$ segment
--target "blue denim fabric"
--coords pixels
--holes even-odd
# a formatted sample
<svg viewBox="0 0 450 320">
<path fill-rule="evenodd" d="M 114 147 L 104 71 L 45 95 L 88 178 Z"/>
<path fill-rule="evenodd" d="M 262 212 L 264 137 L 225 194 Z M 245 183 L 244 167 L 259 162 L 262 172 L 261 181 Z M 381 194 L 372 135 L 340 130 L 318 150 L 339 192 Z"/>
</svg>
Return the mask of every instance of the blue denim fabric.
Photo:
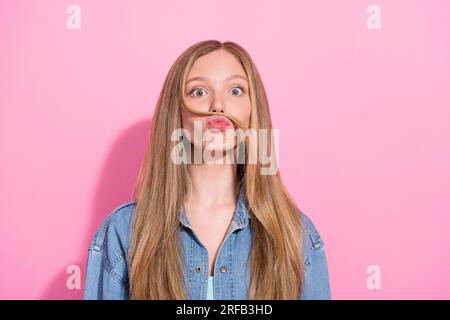
<svg viewBox="0 0 450 320">
<path fill-rule="evenodd" d="M 136 203 L 134 200 L 123 204 L 111 212 L 96 232 L 88 250 L 88 254 L 84 295 L 84 299 L 129 299 L 129 287 L 127 263 L 132 217 Z M 240 191 L 236 207 L 232 221 L 217 255 L 214 272 L 214 290 L 213 295 L 215 300 L 224 299 L 232 300 L 239 299 L 248 299 L 248 294 L 250 275 L 248 266 L 252 229 L 243 187 Z M 308 216 L 299 210 L 305 230 L 304 235 L 304 260 L 305 278 L 303 290 L 299 298 L 303 300 L 312 299 L 331 299 L 327 261 L 323 241 L 313 223 Z M 203 300 L 207 298 L 208 270 L 208 253 L 195 234 L 187 218 L 184 208 L 182 207 L 179 218 L 181 225 L 179 236 L 184 254 L 184 275 L 188 299 Z"/>
</svg>

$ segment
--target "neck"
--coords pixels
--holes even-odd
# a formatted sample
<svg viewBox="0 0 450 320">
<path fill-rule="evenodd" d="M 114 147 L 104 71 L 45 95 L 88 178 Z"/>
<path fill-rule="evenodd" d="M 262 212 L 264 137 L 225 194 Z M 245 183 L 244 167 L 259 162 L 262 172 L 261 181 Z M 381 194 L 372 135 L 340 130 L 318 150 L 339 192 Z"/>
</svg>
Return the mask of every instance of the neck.
<svg viewBox="0 0 450 320">
<path fill-rule="evenodd" d="M 235 167 L 233 164 L 191 164 L 189 169 L 192 185 L 191 193 L 187 195 L 186 201 L 198 203 L 205 207 L 209 207 L 211 208 L 225 204 L 234 204 L 237 199 L 237 192 L 238 190 Z"/>
</svg>

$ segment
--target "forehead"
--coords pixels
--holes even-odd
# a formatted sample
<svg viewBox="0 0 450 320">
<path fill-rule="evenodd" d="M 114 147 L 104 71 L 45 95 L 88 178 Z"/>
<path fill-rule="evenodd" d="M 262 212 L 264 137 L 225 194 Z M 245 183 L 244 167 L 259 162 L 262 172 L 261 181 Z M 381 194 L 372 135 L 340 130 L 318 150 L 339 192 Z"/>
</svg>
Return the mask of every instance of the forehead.
<svg viewBox="0 0 450 320">
<path fill-rule="evenodd" d="M 231 75 L 240 75 L 245 77 L 245 70 L 235 56 L 228 52 L 222 49 L 219 49 L 202 56 L 195 61 L 191 69 L 188 74 L 188 79 L 194 77 L 205 77 L 218 80 L 223 79 Z"/>
</svg>

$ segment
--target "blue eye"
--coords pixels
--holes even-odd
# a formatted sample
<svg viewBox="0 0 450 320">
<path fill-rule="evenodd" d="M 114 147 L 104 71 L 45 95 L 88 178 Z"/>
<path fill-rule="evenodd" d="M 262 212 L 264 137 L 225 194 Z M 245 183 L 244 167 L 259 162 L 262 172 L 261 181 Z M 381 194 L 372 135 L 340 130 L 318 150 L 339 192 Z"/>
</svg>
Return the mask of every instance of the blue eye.
<svg viewBox="0 0 450 320">
<path fill-rule="evenodd" d="M 242 87 L 238 86 L 237 87 L 233 87 L 230 91 L 232 95 L 237 95 L 237 96 L 241 95 L 246 92 L 245 91 Z"/>
<path fill-rule="evenodd" d="M 205 95 L 206 93 L 206 91 L 202 88 L 198 87 L 194 87 L 189 93 L 189 95 L 193 96 L 194 95 L 196 97 L 201 97 Z M 197 93 L 199 92 L 204 92 L 205 94 L 198 95 Z"/>
</svg>

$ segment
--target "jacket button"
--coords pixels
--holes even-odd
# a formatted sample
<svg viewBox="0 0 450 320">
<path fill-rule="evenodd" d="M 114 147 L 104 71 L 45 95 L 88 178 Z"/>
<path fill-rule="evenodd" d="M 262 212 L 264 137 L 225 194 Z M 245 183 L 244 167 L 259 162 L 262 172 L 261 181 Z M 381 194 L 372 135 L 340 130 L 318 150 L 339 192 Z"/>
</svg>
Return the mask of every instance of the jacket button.
<svg viewBox="0 0 450 320">
<path fill-rule="evenodd" d="M 196 266 L 195 271 L 197 272 L 201 272 L 202 269 L 201 266 Z"/>
<path fill-rule="evenodd" d="M 226 266 L 222 266 L 220 269 L 220 272 L 224 273 L 228 271 L 227 270 Z"/>
</svg>

